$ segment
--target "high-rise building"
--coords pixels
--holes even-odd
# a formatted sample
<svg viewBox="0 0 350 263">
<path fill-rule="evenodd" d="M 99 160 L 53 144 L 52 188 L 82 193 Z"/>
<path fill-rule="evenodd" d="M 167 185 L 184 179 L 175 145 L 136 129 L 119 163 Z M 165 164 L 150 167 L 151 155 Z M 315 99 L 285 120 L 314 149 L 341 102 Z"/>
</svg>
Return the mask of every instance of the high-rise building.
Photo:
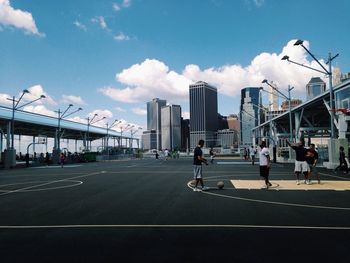
<svg viewBox="0 0 350 263">
<path fill-rule="evenodd" d="M 185 119 L 181 118 L 181 151 L 185 151 L 189 150 L 190 146 L 190 121 L 189 119 Z"/>
<path fill-rule="evenodd" d="M 306 100 L 309 100 L 325 92 L 326 88 L 326 83 L 319 77 L 312 77 L 311 79 L 306 86 Z"/>
<path fill-rule="evenodd" d="M 157 145 L 157 134 L 155 130 L 152 130 L 148 131 L 144 131 L 141 137 L 142 145 L 141 149 L 147 150 L 156 149 Z"/>
<path fill-rule="evenodd" d="M 160 150 L 162 149 L 161 140 L 161 108 L 166 105 L 166 100 L 162 100 L 158 98 L 154 98 L 151 102 L 147 102 L 147 130 L 149 131 L 154 130 L 156 133 L 156 149 Z"/>
<path fill-rule="evenodd" d="M 240 125 L 241 129 L 240 130 L 241 144 L 245 145 L 249 145 L 253 144 L 252 137 L 252 129 L 259 125 L 259 119 L 262 114 L 261 104 L 262 105 L 260 93 L 260 87 L 248 87 L 241 90 L 240 121 Z"/>
<path fill-rule="evenodd" d="M 217 93 L 217 89 L 207 83 L 202 81 L 195 82 L 197 83 L 189 85 L 190 115 L 190 147 L 193 149 L 197 144 L 200 139 L 205 140 L 205 147 L 210 147 L 215 145 L 216 141 L 216 133 L 218 129 L 218 116 Z"/>
<path fill-rule="evenodd" d="M 279 99 L 277 89 L 278 91 L 278 88 L 276 84 L 272 81 L 270 82 L 271 86 L 268 87 L 270 88 L 269 95 L 269 103 L 271 106 L 271 110 L 274 111 L 278 111 L 279 103 Z M 274 88 L 270 87 L 273 86 Z"/>
<path fill-rule="evenodd" d="M 178 105 L 168 105 L 161 108 L 161 129 L 162 147 L 163 149 L 174 150 L 176 149 L 179 150 L 181 146 L 181 107 Z"/>
</svg>

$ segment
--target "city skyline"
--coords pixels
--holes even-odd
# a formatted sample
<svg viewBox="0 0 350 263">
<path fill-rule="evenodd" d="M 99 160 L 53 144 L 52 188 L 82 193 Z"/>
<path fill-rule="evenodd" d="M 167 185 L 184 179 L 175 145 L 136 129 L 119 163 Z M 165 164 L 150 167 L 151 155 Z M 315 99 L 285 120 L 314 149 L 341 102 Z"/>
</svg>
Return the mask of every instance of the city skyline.
<svg viewBox="0 0 350 263">
<path fill-rule="evenodd" d="M 9 105 L 6 98 L 19 95 L 23 89 L 28 89 L 35 96 L 43 94 L 48 98 L 30 106 L 25 109 L 55 117 L 58 109 L 63 110 L 71 103 L 84 109 L 74 116 L 74 120 L 86 122 L 86 118 L 97 113 L 111 123 L 116 119 L 146 128 L 146 102 L 156 97 L 181 106 L 185 119 L 189 116 L 188 86 L 198 81 L 204 81 L 218 88 L 218 112 L 224 115 L 239 112 L 240 89 L 259 86 L 264 78 L 275 82 L 283 93 L 289 85 L 295 86 L 291 97 L 305 99 L 305 88 L 311 77 L 320 77 L 327 83 L 324 76 L 280 60 L 283 55 L 289 55 L 293 60 L 314 67 L 318 67 L 302 48 L 293 45 L 296 39 L 304 39 L 307 47 L 320 59 L 326 59 L 329 52 L 341 55 L 332 63 L 345 73 L 350 71 L 349 52 L 346 18 L 350 3 L 343 1 L 308 1 L 304 3 L 296 1 L 229 1 L 123 1 L 90 1 L 88 5 L 82 0 L 53 2 L 44 1 L 0 0 L 0 68 L 0 105 Z M 330 5 L 336 11 L 326 17 L 331 23 L 323 18 Z M 105 126 L 103 121 L 98 125 Z"/>
</svg>

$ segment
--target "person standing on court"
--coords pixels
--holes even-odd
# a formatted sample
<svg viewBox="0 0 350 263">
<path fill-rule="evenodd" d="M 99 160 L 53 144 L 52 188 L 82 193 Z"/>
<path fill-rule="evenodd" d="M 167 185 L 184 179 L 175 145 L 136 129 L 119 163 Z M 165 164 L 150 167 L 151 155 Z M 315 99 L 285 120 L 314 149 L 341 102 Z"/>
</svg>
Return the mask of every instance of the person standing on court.
<svg viewBox="0 0 350 263">
<path fill-rule="evenodd" d="M 212 165 L 213 164 L 215 156 L 215 154 L 213 148 L 211 146 L 209 153 L 210 157 L 210 161 Z"/>
<path fill-rule="evenodd" d="M 208 188 L 204 186 L 202 171 L 202 163 L 204 163 L 207 165 L 208 165 L 207 161 L 203 156 L 202 148 L 204 145 L 204 140 L 200 139 L 198 143 L 198 144 L 194 150 L 193 167 L 194 176 L 195 184 L 193 191 L 203 191 L 208 189 Z M 201 187 L 201 189 L 198 188 L 198 184 L 200 183 Z"/>
<path fill-rule="evenodd" d="M 60 155 L 60 163 L 62 169 L 65 161 L 65 154 L 62 152 Z"/>
<path fill-rule="evenodd" d="M 317 174 L 318 184 L 320 184 L 320 176 L 318 171 L 317 170 L 316 166 L 318 159 L 318 154 L 316 150 L 315 149 L 315 144 L 310 144 L 310 148 L 308 150 L 307 148 L 306 160 L 309 166 L 310 171 L 308 177 L 309 183 L 311 183 L 311 180 L 310 180 L 312 173 Z"/>
<path fill-rule="evenodd" d="M 256 150 L 253 145 L 252 145 L 250 149 L 250 156 L 252 163 L 253 166 L 255 163 L 255 158 Z"/>
<path fill-rule="evenodd" d="M 339 148 L 339 166 L 335 168 L 334 172 L 335 171 L 337 171 L 339 169 L 344 171 L 344 173 L 348 173 L 348 167 L 349 169 L 347 162 L 346 163 L 346 158 L 344 150 L 344 148 L 345 147 L 341 146 Z"/>
<path fill-rule="evenodd" d="M 296 154 L 295 167 L 294 171 L 296 176 L 296 182 L 298 186 L 300 183 L 299 178 L 301 173 L 303 173 L 305 178 L 305 184 L 309 184 L 308 178 L 309 166 L 306 161 L 306 159 L 307 149 L 304 147 L 305 143 L 303 139 L 300 139 L 299 143 L 295 144 L 291 144 L 286 138 L 286 142 L 288 146 L 295 150 Z"/>
<path fill-rule="evenodd" d="M 272 186 L 272 185 L 269 180 L 270 161 L 270 154 L 269 150 L 266 146 L 266 142 L 264 141 L 262 141 L 260 147 L 261 149 L 259 154 L 260 176 L 264 178 L 265 182 L 265 184 L 264 188 L 268 189 L 268 188 Z"/>
</svg>

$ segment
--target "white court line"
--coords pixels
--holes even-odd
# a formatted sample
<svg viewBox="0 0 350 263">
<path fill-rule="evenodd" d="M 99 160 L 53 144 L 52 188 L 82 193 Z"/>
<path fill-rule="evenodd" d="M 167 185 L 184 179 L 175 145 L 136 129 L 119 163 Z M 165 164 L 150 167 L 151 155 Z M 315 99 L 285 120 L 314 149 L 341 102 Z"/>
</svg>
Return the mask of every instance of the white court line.
<svg viewBox="0 0 350 263">
<path fill-rule="evenodd" d="M 62 179 L 60 180 L 56 180 L 41 184 L 33 186 L 26 187 L 14 190 L 9 191 L 4 193 L 0 193 L 0 197 L 1 196 L 9 194 L 18 192 L 22 192 L 29 189 L 43 186 L 59 182 L 64 182 L 62 181 L 70 180 L 83 177 L 87 177 L 88 176 L 100 174 L 104 172 L 105 171 L 96 172 L 88 174 L 77 176 L 69 178 Z"/>
<path fill-rule="evenodd" d="M 145 224 L 135 225 L 130 224 L 130 225 L 113 224 L 101 225 L 82 225 L 76 224 L 78 225 L 0 225 L 0 229 L 61 229 L 84 228 L 115 228 L 119 229 L 134 228 L 172 228 L 176 229 L 183 228 L 229 228 L 233 229 L 235 228 L 258 229 L 297 229 L 301 230 L 305 229 L 312 230 L 350 230 L 350 226 L 304 226 L 282 225 L 257 225 L 235 224 L 226 224 L 222 225 L 216 224 L 208 224 L 199 225 L 183 224 L 179 225 L 173 224 L 174 225 L 169 224 L 159 225 L 160 224 L 149 225 Z"/>
<path fill-rule="evenodd" d="M 309 208 L 322 209 L 350 211 L 350 207 L 338 207 L 326 206 L 308 205 L 293 203 L 279 202 L 262 200 L 260 199 L 244 198 L 242 197 L 232 196 L 214 193 L 209 191 L 202 191 L 198 193 L 216 196 L 226 198 L 244 201 L 259 203 L 269 204 L 274 205 L 289 206 L 296 207 Z M 191 181 L 190 180 L 187 184 L 187 185 L 190 189 L 194 189 L 191 185 Z"/>
</svg>

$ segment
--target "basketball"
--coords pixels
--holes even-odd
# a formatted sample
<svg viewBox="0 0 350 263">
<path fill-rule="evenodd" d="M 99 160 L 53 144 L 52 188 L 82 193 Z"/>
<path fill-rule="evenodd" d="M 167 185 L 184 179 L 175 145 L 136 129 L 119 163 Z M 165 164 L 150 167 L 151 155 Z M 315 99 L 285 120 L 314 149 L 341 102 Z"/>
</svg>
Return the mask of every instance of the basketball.
<svg viewBox="0 0 350 263">
<path fill-rule="evenodd" d="M 217 184 L 217 186 L 219 189 L 223 189 L 224 185 L 225 184 L 221 181 L 220 180 Z"/>
</svg>

